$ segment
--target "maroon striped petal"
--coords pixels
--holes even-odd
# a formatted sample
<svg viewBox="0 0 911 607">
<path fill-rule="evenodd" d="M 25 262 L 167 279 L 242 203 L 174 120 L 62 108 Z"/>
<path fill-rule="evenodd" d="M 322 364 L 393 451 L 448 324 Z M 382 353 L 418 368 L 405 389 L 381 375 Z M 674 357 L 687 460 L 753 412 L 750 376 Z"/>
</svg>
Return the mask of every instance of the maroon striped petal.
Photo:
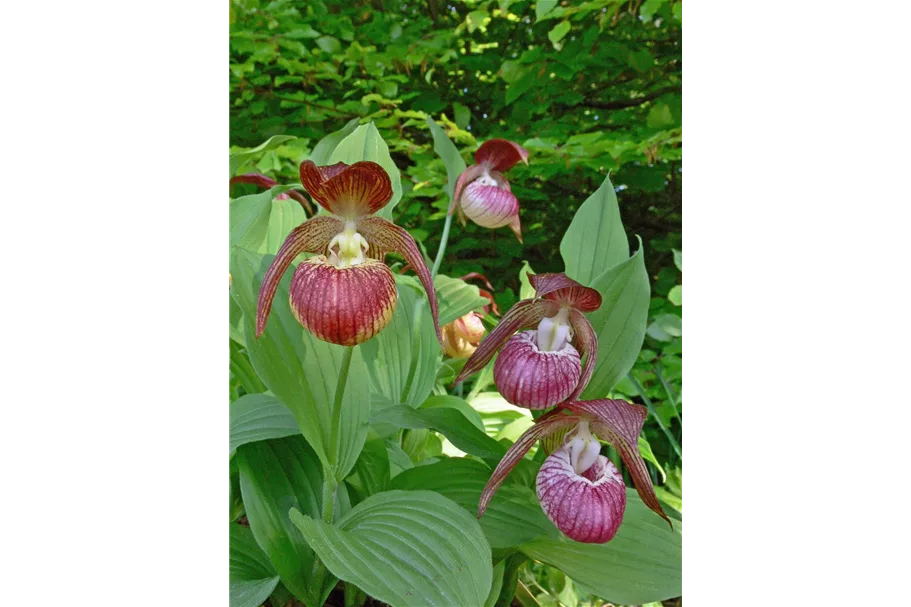
<svg viewBox="0 0 911 607">
<path fill-rule="evenodd" d="M 580 476 L 572 467 L 568 445 L 549 455 L 541 467 L 536 482 L 537 496 L 546 515 L 565 535 L 578 542 L 603 544 L 614 538 L 622 521 L 626 503 L 625 485 L 617 468 L 604 455 L 599 455 L 597 461 Z"/>
<path fill-rule="evenodd" d="M 482 176 L 485 172 L 485 166 L 477 164 L 466 168 L 459 176 L 455 185 L 452 202 L 449 209 L 449 215 L 452 215 L 455 209 L 459 207 L 458 202 L 461 198 L 463 190 L 476 179 Z"/>
<path fill-rule="evenodd" d="M 588 401 L 573 401 L 563 404 L 574 413 L 585 417 L 592 423 L 592 429 L 597 436 L 611 444 L 619 453 L 630 474 L 639 495 L 646 505 L 673 526 L 670 520 L 663 510 L 655 494 L 652 482 L 638 448 L 638 438 L 647 414 L 644 407 L 620 400 L 601 399 Z"/>
<path fill-rule="evenodd" d="M 246 183 L 256 185 L 263 188 L 270 188 L 278 184 L 276 180 L 259 173 L 248 173 L 244 174 L 238 175 L 230 179 L 229 185 L 232 185 L 236 183 Z"/>
<path fill-rule="evenodd" d="M 578 346 L 579 354 L 586 357 L 578 383 L 572 393 L 568 398 L 572 400 L 577 399 L 587 386 L 592 376 L 598 356 L 598 343 L 597 336 L 591 324 L 584 314 L 577 309 L 571 309 L 569 315 L 571 325 L 575 334 L 575 339 Z"/>
<path fill-rule="evenodd" d="M 301 325 L 321 340 L 344 346 L 358 345 L 372 338 L 390 322 L 397 300 L 396 286 L 391 270 L 382 262 L 370 259 L 363 263 L 342 268 L 330 265 L 323 255 L 305 260 L 298 266 L 293 276 L 290 289 L 290 303 L 293 314 Z"/>
<path fill-rule="evenodd" d="M 528 274 L 529 281 L 536 291 L 536 295 L 568 305 L 584 312 L 590 312 L 599 309 L 603 299 L 597 290 L 585 286 L 570 278 L 563 273 Z"/>
<path fill-rule="evenodd" d="M 508 190 L 492 185 L 486 185 L 476 180 L 465 188 L 460 199 L 460 205 L 465 215 L 481 227 L 496 228 L 508 225 L 518 213 L 519 205 L 515 196 Z"/>
<path fill-rule="evenodd" d="M 544 415 L 536 420 L 535 424 L 519 437 L 516 441 L 507 451 L 493 472 L 482 492 L 479 500 L 478 513 L 479 518 L 483 515 L 490 501 L 509 473 L 539 439 L 543 438 L 550 434 L 573 426 L 582 420 L 578 416 L 566 414 L 560 411 L 554 411 Z"/>
<path fill-rule="evenodd" d="M 475 153 L 475 160 L 477 164 L 485 164 L 494 169 L 500 171 L 506 171 L 513 167 L 517 162 L 522 161 L 527 165 L 528 151 L 517 143 L 503 139 L 492 139 L 483 143 Z"/>
<path fill-rule="evenodd" d="M 313 198 L 324 208 L 331 213 L 349 218 L 375 213 L 386 205 L 392 197 L 392 189 L 390 177 L 379 164 L 369 161 L 360 161 L 349 166 L 341 163 L 321 168 L 308 159 L 300 165 L 301 182 Z"/>
<path fill-rule="evenodd" d="M 256 338 L 260 337 L 264 330 L 276 290 L 283 274 L 299 254 L 304 252 L 315 253 L 326 253 L 326 248 L 333 237 L 343 231 L 344 225 L 342 221 L 337 218 L 328 216 L 313 217 L 292 230 L 279 250 L 264 277 L 260 288 L 257 307 L 256 328 Z"/>
<path fill-rule="evenodd" d="M 439 322 L 438 303 L 431 273 L 426 264 L 420 250 L 411 235 L 404 229 L 383 218 L 374 216 L 364 216 L 357 219 L 357 230 L 368 242 L 373 250 L 383 253 L 394 252 L 401 254 L 412 267 L 420 280 L 424 288 L 429 300 L 436 334 L 442 348 L 443 338 Z"/>
<path fill-rule="evenodd" d="M 520 221 L 518 213 L 513 216 L 509 223 L 507 224 L 509 228 L 513 231 L 517 238 L 520 243 L 523 243 L 523 238 L 522 238 Z"/>
<path fill-rule="evenodd" d="M 538 300 L 522 300 L 517 303 L 504 314 L 499 323 L 487 336 L 468 360 L 455 380 L 455 384 L 464 381 L 467 377 L 483 368 L 491 360 L 498 349 L 517 331 L 536 327 L 543 318 L 553 316 L 558 312 L 558 305 L 553 302 Z"/>
<path fill-rule="evenodd" d="M 494 365 L 494 377 L 499 393 L 511 404 L 532 409 L 544 409 L 562 402 L 568 398 L 578 384 L 581 370 L 580 353 L 568 342 L 558 351 L 540 351 L 536 343 L 537 331 L 533 330 L 519 333 L 511 337 L 503 347 Z"/>
</svg>

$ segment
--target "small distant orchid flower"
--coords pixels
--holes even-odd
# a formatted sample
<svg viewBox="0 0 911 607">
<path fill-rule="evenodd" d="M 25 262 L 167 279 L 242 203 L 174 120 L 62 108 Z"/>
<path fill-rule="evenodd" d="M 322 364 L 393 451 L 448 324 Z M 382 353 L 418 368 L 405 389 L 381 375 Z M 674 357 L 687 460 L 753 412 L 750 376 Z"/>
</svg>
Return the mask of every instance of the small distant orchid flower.
<svg viewBox="0 0 911 607">
<path fill-rule="evenodd" d="M 510 309 L 468 360 L 455 381 L 460 382 L 485 366 L 500 348 L 500 353 L 494 366 L 494 379 L 501 394 L 511 404 L 533 409 L 543 409 L 578 397 L 587 385 L 593 373 L 598 351 L 597 337 L 590 323 L 583 313 L 597 310 L 601 304 L 601 295 L 594 289 L 588 288 L 560 273 L 527 275 L 537 294 L 534 298 L 520 301 Z M 586 356 L 584 367 L 580 361 Z"/>
<path fill-rule="evenodd" d="M 397 300 L 397 292 L 392 272 L 382 261 L 388 252 L 399 252 L 415 270 L 427 294 L 438 339 L 442 343 L 437 301 L 432 278 L 416 243 L 406 230 L 374 214 L 385 206 L 392 197 L 391 181 L 385 170 L 375 162 L 363 161 L 348 165 L 342 162 L 329 166 L 319 166 L 309 160 L 300 164 L 300 178 L 312 199 L 331 214 L 312 217 L 293 230 L 284 242 L 266 273 L 260 288 L 256 321 L 256 338 L 263 333 L 279 281 L 294 259 L 302 252 L 319 254 L 301 262 L 295 271 L 290 285 L 290 307 L 297 321 L 319 339 L 340 345 L 351 346 L 365 342 L 380 332 L 390 322 Z"/>
<path fill-rule="evenodd" d="M 606 543 L 616 535 L 624 514 L 626 503 L 626 489 L 620 473 L 611 461 L 600 453 L 599 436 L 616 448 L 628 470 L 642 501 L 651 509 L 671 524 L 657 499 L 645 464 L 638 450 L 638 437 L 646 416 L 646 408 L 620 400 L 603 399 L 588 401 L 569 401 L 540 417 L 509 449 L 493 472 L 480 497 L 477 517 L 482 516 L 496 492 L 510 472 L 538 440 L 565 433 L 563 445 L 548 456 L 540 468 L 536 481 L 536 493 L 545 513 L 558 529 L 573 540 L 586 543 Z"/>
<path fill-rule="evenodd" d="M 476 351 L 478 345 L 482 339 L 486 330 L 479 313 L 472 311 L 453 321 L 443 327 L 443 345 L 445 354 L 452 358 L 467 358 Z M 492 308 L 495 314 L 499 314 L 495 301 L 491 293 L 479 288 L 479 294 L 490 301 L 490 305 L 482 307 L 485 314 Z M 479 278 L 492 290 L 492 286 L 482 274 L 473 272 L 461 277 L 461 280 L 467 280 L 471 278 Z"/>
<path fill-rule="evenodd" d="M 258 173 L 248 173 L 246 174 L 238 175 L 230 179 L 229 186 L 238 183 L 246 183 L 256 185 L 263 188 L 270 188 L 278 184 L 277 181 L 265 175 Z M 278 195 L 276 199 L 280 200 L 293 199 L 299 202 L 308 214 L 313 214 L 313 208 L 309 201 L 299 192 L 292 189 Z"/>
<path fill-rule="evenodd" d="M 449 211 L 450 215 L 457 209 L 463 224 L 466 216 L 481 227 L 496 228 L 508 225 L 522 243 L 520 220 L 518 215 L 519 204 L 503 174 L 520 161 L 527 163 L 528 153 L 526 149 L 514 142 L 503 139 L 491 139 L 482 144 L 475 154 L 475 164 L 467 168 L 459 177 L 455 186 L 453 198 L 454 202 Z"/>
</svg>

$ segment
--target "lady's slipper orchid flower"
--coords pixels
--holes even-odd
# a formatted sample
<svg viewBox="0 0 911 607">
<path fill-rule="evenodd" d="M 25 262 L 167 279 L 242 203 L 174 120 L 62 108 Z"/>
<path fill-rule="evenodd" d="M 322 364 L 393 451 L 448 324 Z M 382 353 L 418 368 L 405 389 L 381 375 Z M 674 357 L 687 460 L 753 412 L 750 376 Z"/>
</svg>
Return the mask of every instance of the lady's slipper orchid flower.
<svg viewBox="0 0 911 607">
<path fill-rule="evenodd" d="M 591 379 L 598 352 L 597 336 L 583 312 L 597 311 L 601 304 L 601 295 L 595 290 L 584 286 L 561 273 L 528 275 L 531 284 L 536 290 L 536 298 L 519 301 L 510 309 L 468 360 L 455 381 L 460 382 L 485 366 L 502 346 L 494 368 L 494 378 L 501 395 L 512 404 L 533 409 L 543 409 L 579 396 Z M 586 357 L 584 367 L 581 362 L 582 355 Z M 515 334 L 522 329 L 535 329 Z"/>
<path fill-rule="evenodd" d="M 513 142 L 503 139 L 491 139 L 482 144 L 475 154 L 476 164 L 469 167 L 459 176 L 454 189 L 453 204 L 450 209 L 450 216 L 457 208 L 463 224 L 465 215 L 481 227 L 496 228 L 508 225 L 516 235 L 519 241 L 522 241 L 518 201 L 511 191 L 510 185 L 502 173 L 513 167 L 517 162 L 521 161 L 527 164 L 528 153 L 526 149 Z"/>
<path fill-rule="evenodd" d="M 428 296 L 437 336 L 442 345 L 436 294 L 431 275 L 414 240 L 406 230 L 374 214 L 388 203 L 392 195 L 390 177 L 380 165 L 369 161 L 320 167 L 308 160 L 300 165 L 301 182 L 313 199 L 331 214 L 310 218 L 290 233 L 266 273 L 260 289 L 256 322 L 256 338 L 263 333 L 279 281 L 297 255 L 304 252 L 320 254 L 300 262 L 293 276 L 290 289 L 290 305 L 296 320 L 319 339 L 340 345 L 353 346 L 371 339 L 389 323 L 398 298 L 393 273 L 382 261 L 387 252 L 399 252 L 415 270 Z"/>
<path fill-rule="evenodd" d="M 646 408 L 619 400 L 602 399 L 589 401 L 571 401 L 537 419 L 534 425 L 522 435 L 506 453 L 492 474 L 481 495 L 478 510 L 478 518 L 482 516 L 494 495 L 509 473 L 538 440 L 555 434 L 566 433 L 563 446 L 549 455 L 540 468 L 536 482 L 536 491 L 543 510 L 551 521 L 566 535 L 576 541 L 588 543 L 605 543 L 615 536 L 622 520 L 626 503 L 625 486 L 617 468 L 600 451 L 599 436 L 616 448 L 628 470 L 643 502 L 670 523 L 657 498 L 645 464 L 638 450 L 638 439 L 646 414 Z"/>
</svg>

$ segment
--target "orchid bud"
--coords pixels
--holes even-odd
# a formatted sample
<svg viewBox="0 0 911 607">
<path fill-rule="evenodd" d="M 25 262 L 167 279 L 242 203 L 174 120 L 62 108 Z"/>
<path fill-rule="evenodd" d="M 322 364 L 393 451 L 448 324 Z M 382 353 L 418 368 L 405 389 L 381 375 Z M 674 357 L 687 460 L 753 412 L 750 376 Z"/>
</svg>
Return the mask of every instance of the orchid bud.
<svg viewBox="0 0 911 607">
<path fill-rule="evenodd" d="M 463 220 L 467 217 L 480 226 L 489 228 L 510 227 L 520 242 L 522 241 L 518 201 L 511 191 L 510 185 L 502 173 L 521 161 L 527 164 L 528 151 L 516 143 L 502 139 L 492 139 L 481 145 L 475 155 L 476 164 L 469 167 L 459 176 L 455 187 L 451 212 L 458 210 Z"/>
<path fill-rule="evenodd" d="M 467 358 L 475 351 L 485 332 L 485 328 L 480 316 L 474 312 L 470 312 L 443 327 L 443 345 L 445 353 L 452 358 Z"/>
</svg>

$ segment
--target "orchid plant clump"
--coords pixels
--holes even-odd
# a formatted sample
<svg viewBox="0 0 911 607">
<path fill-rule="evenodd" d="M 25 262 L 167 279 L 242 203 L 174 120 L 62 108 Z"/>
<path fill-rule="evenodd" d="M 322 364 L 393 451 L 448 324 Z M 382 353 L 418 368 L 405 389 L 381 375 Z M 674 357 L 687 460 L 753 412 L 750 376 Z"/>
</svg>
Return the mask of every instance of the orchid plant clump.
<svg viewBox="0 0 911 607">
<path fill-rule="evenodd" d="M 340 604 L 363 607 L 368 596 L 394 606 L 494 604 L 498 592 L 511 601 L 505 568 L 520 556 L 548 563 L 614 599 L 611 584 L 600 585 L 605 575 L 620 580 L 625 574 L 605 567 L 587 578 L 565 543 L 606 544 L 620 533 L 629 500 L 622 470 L 602 453 L 602 440 L 615 448 L 644 505 L 670 522 L 657 498 L 638 444 L 647 410 L 619 399 L 581 400 L 599 362 L 598 332 L 589 317 L 605 304 L 601 292 L 559 273 L 527 274 L 535 296 L 518 302 L 499 318 L 491 283 L 475 271 L 458 279 L 438 275 L 454 214 L 491 229 L 509 226 L 521 243 L 520 206 L 504 174 L 520 161 L 528 164 L 528 152 L 515 142 L 494 138 L 479 145 L 473 166 L 449 173 L 455 182 L 441 242 L 432 269 L 409 231 L 376 214 L 390 204 L 398 175 L 388 156 L 324 156 L 298 164 L 300 181 L 313 203 L 293 188 L 275 196 L 298 201 L 308 217 L 299 226 L 301 209 L 294 208 L 293 220 L 272 231 L 269 248 L 251 237 L 232 276 L 231 292 L 241 310 L 244 331 L 232 332 L 232 369 L 245 378 L 244 393 L 232 403 L 232 455 L 242 500 L 232 518 L 232 550 L 239 550 L 237 582 L 232 552 L 232 607 L 255 607 L 271 596 L 273 604 L 285 604 L 292 595 L 309 607 Z M 463 399 L 460 383 L 491 364 L 496 398 L 539 415 L 509 448 L 486 432 L 471 396 Z M 534 479 L 500 491 L 508 476 L 537 443 L 544 457 Z M 627 605 L 677 596 L 632 580 L 618 597 Z M 446 436 L 464 457 L 456 457 L 420 444 L 433 431 Z M 232 176 L 231 183 L 270 188 L 280 185 L 275 179 L 253 172 Z M 402 256 L 421 282 L 394 275 L 384 258 L 392 252 Z M 366 150 L 371 126 L 357 126 L 352 150 Z M 673 540 L 662 554 L 650 550 L 649 559 L 673 559 Z M 653 563 L 628 565 L 656 578 Z M 543 522 L 549 535 L 534 536 L 535 518 Z M 458 369 L 462 368 L 452 385 L 442 368 Z M 345 581 L 344 599 L 328 597 Z M 497 493 L 512 513 L 505 521 Z M 489 291 L 467 284 L 471 279 L 481 279 Z M 268 206 L 258 212 L 273 227 Z M 252 213 L 238 216 L 242 228 Z M 296 263 L 290 281 L 281 278 Z M 584 558 L 607 558 L 599 551 Z"/>
</svg>

